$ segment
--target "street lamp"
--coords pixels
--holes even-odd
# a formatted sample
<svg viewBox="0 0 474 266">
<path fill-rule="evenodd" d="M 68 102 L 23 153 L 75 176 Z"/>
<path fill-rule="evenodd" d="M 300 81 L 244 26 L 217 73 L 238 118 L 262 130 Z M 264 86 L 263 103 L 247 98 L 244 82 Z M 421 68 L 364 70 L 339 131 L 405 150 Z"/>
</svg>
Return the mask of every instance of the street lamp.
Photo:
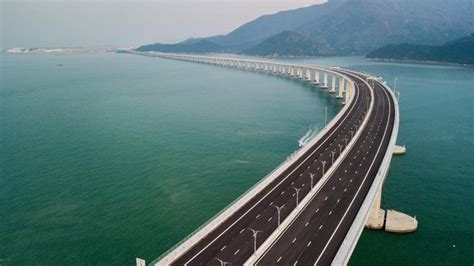
<svg viewBox="0 0 474 266">
<path fill-rule="evenodd" d="M 344 138 L 345 142 L 345 146 L 347 146 L 347 143 L 348 139 L 346 138 Z"/>
<path fill-rule="evenodd" d="M 311 181 L 311 190 L 313 187 L 313 185 L 315 174 L 311 173 L 308 175 L 310 175 Z"/>
<path fill-rule="evenodd" d="M 321 161 L 323 168 L 323 175 L 322 176 L 326 175 L 325 174 L 325 169 L 326 161 Z"/>
<path fill-rule="evenodd" d="M 302 188 L 300 188 L 290 187 L 295 190 L 296 194 L 296 206 L 300 205 L 299 204 L 299 193 L 301 189 Z"/>
<path fill-rule="evenodd" d="M 256 244 L 257 234 L 263 231 L 259 230 L 255 230 L 251 228 L 247 228 L 252 231 L 253 236 L 254 240 L 254 254 L 256 251 Z"/>
<path fill-rule="evenodd" d="M 351 132 L 351 137 L 355 136 L 354 135 L 354 131 L 353 130 L 349 132 Z"/>
<path fill-rule="evenodd" d="M 332 156 L 332 165 L 334 162 L 335 151 L 330 151 Z"/>
<path fill-rule="evenodd" d="M 342 153 L 342 147 L 345 145 L 339 144 L 338 144 L 340 152 L 341 155 Z"/>
<path fill-rule="evenodd" d="M 276 205 L 271 205 L 277 209 L 278 219 L 278 226 L 280 226 L 281 220 L 281 209 L 284 208 L 284 205 L 283 205 L 279 207 Z"/>
<path fill-rule="evenodd" d="M 222 266 L 228 265 L 231 265 L 231 263 L 226 261 L 224 261 L 218 258 L 216 258 L 217 262 L 218 260 L 220 264 Z"/>
</svg>

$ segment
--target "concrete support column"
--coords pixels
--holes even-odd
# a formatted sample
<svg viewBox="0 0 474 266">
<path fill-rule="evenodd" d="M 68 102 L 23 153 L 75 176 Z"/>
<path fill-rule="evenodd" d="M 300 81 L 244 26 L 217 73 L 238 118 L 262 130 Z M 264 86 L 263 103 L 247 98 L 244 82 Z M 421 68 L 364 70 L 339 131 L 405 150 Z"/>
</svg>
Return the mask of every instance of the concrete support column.
<svg viewBox="0 0 474 266">
<path fill-rule="evenodd" d="M 320 74 L 318 70 L 315 70 L 314 76 L 315 75 L 314 79 L 315 83 L 319 85 L 320 83 Z"/>
<path fill-rule="evenodd" d="M 382 186 L 377 193 L 375 198 L 374 203 L 370 210 L 368 218 L 367 217 L 366 227 L 372 229 L 381 229 L 383 226 L 385 222 L 385 211 L 381 208 L 381 204 Z"/>
<path fill-rule="evenodd" d="M 323 81 L 322 89 L 323 88 L 327 88 L 328 86 L 328 76 L 327 72 L 324 72 Z"/>
<path fill-rule="evenodd" d="M 344 91 L 345 87 L 344 89 L 345 83 L 344 85 L 344 80 L 341 76 L 339 79 L 339 89 L 338 93 L 337 98 L 341 98 L 342 100 Z"/>
<path fill-rule="evenodd" d="M 308 66 L 306 69 L 306 78 L 304 78 L 308 81 L 312 80 L 311 79 L 311 70 Z"/>
<path fill-rule="evenodd" d="M 336 91 L 336 76 L 334 73 L 332 76 L 332 84 L 331 88 L 330 93 L 335 93 Z"/>
</svg>

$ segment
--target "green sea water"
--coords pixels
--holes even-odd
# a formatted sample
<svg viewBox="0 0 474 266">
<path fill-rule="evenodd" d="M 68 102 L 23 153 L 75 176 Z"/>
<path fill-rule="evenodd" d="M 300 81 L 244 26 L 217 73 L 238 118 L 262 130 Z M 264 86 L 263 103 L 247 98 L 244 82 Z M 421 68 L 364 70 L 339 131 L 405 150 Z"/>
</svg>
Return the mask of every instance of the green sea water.
<svg viewBox="0 0 474 266">
<path fill-rule="evenodd" d="M 279 164 L 298 147 L 298 141 L 309 132 L 315 132 L 324 125 L 324 110 L 327 106 L 331 118 L 341 109 L 338 101 L 322 91 L 306 84 L 268 75 L 205 65 L 121 54 L 91 54 L 87 55 L 0 55 L 0 265 L 132 265 L 136 256 L 151 261 L 187 235 L 235 199 Z M 308 62 L 353 67 L 383 76 L 391 84 L 397 76 L 401 111 L 399 143 L 407 145 L 408 154 L 393 159 L 389 176 L 385 184 L 382 205 L 417 216 L 420 226 L 416 234 L 398 235 L 365 230 L 350 262 L 354 265 L 470 265 L 474 264 L 473 199 L 474 158 L 473 111 L 474 68 L 369 62 L 359 57 L 298 60 Z"/>
</svg>

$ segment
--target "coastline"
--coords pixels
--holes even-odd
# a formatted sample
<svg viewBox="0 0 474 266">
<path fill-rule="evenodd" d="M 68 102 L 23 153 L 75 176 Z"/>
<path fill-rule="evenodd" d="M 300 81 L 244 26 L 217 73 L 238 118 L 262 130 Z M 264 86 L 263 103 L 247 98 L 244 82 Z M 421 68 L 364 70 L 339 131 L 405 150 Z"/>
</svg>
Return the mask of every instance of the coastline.
<svg viewBox="0 0 474 266">
<path fill-rule="evenodd" d="M 379 58 L 371 58 L 365 57 L 366 60 L 370 61 L 381 62 L 402 63 L 420 64 L 427 65 L 442 65 L 451 66 L 470 67 L 474 67 L 474 64 L 466 64 L 456 63 L 441 61 L 430 61 L 420 60 L 400 59 Z"/>
</svg>

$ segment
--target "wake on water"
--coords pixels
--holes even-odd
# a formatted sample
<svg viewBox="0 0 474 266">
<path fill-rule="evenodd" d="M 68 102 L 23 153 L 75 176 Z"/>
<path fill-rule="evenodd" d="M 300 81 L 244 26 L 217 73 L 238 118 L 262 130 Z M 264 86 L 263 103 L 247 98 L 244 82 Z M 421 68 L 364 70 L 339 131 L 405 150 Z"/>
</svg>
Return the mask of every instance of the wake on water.
<svg viewBox="0 0 474 266">
<path fill-rule="evenodd" d="M 309 143 L 319 132 L 321 128 L 321 124 L 317 124 L 315 125 L 311 125 L 310 124 L 309 129 L 305 134 L 305 135 L 298 140 L 299 146 L 302 147 Z"/>
</svg>

